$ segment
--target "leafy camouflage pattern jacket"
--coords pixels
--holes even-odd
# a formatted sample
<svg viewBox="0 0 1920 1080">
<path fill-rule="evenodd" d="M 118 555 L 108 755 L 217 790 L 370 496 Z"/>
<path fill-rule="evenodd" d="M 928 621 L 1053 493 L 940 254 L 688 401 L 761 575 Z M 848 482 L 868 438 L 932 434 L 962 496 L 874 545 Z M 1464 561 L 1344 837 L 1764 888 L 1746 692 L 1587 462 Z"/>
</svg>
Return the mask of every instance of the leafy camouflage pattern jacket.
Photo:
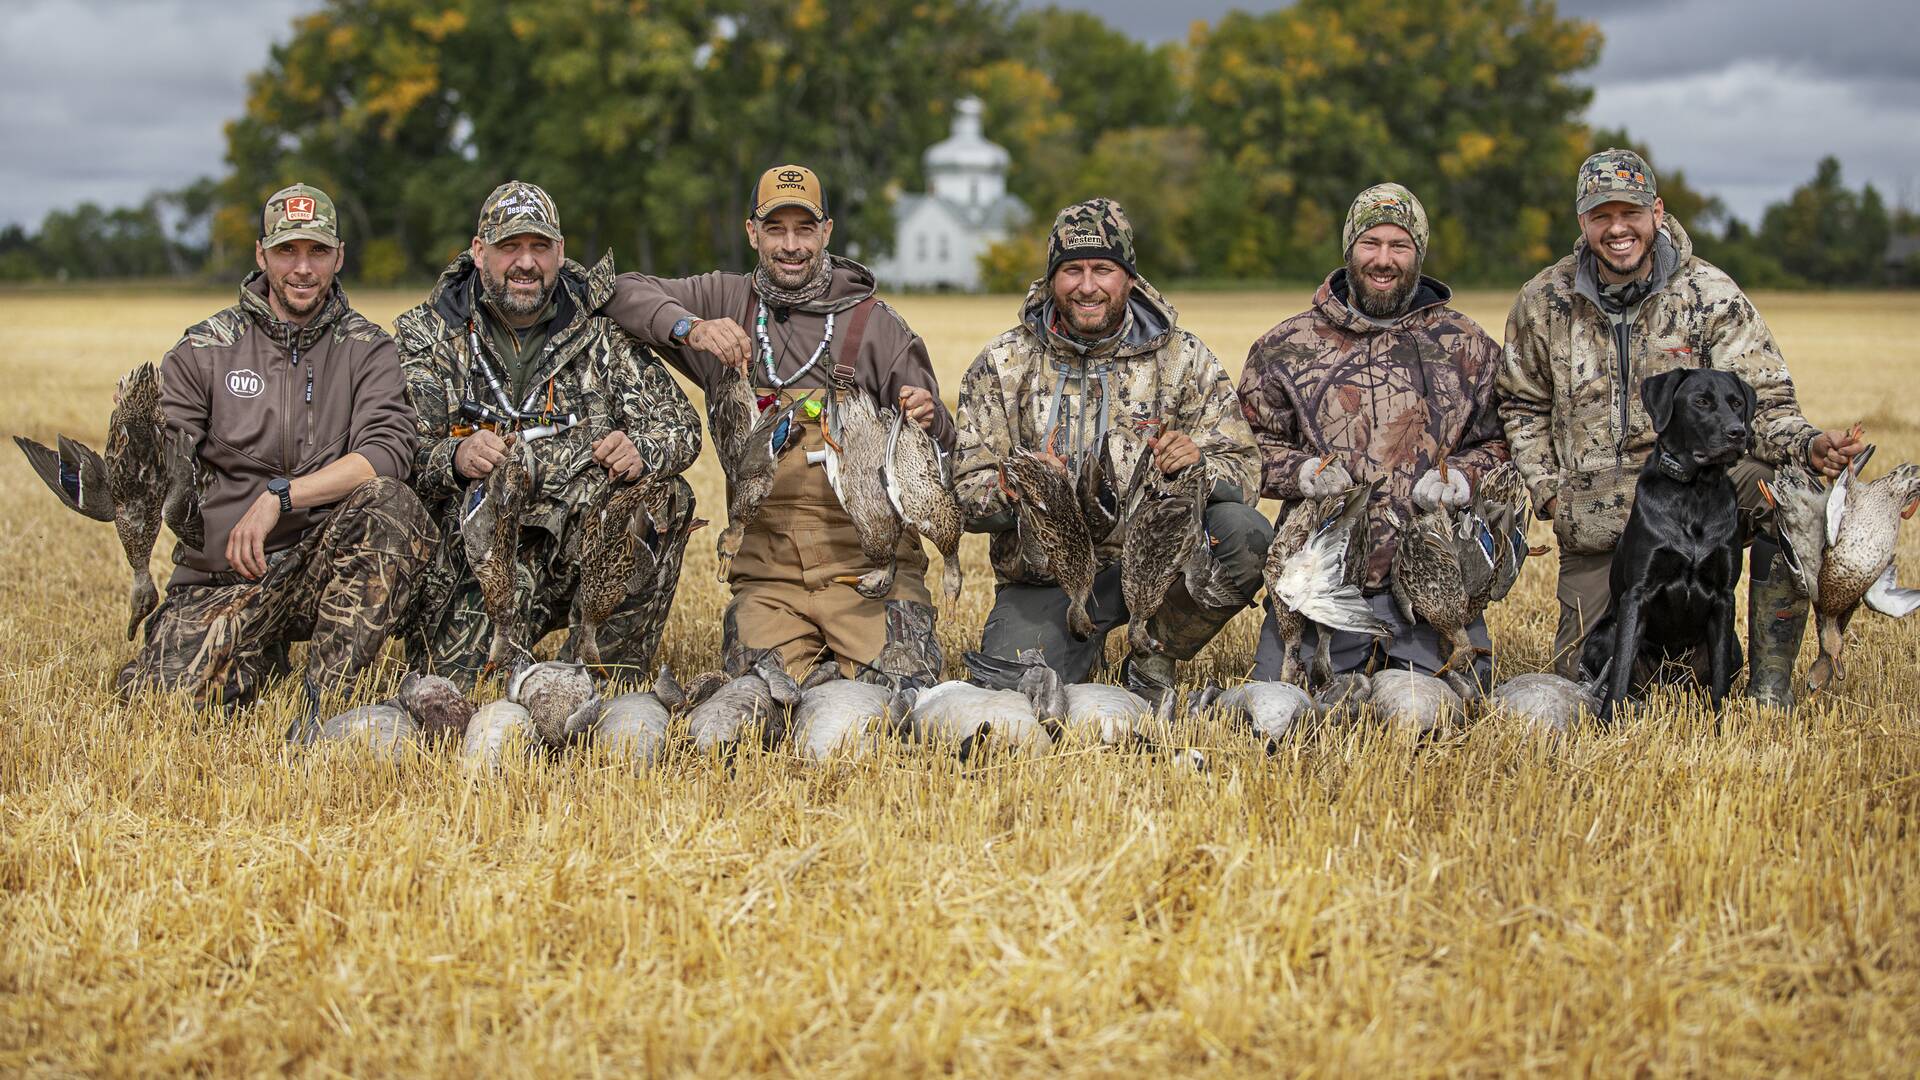
<svg viewBox="0 0 1920 1080">
<path fill-rule="evenodd" d="M 610 254 L 590 271 L 570 259 L 562 263 L 556 288 L 557 309 L 545 352 L 536 364 L 527 401 L 511 403 L 517 410 L 577 419 L 574 426 L 532 441 L 537 486 L 523 523 L 564 539 L 568 516 L 592 489 L 584 481 L 590 469 L 603 469 L 592 458 L 592 443 L 613 430 L 623 431 L 633 440 L 650 472 L 678 475 L 697 458 L 701 444 L 699 417 L 660 360 L 608 319 L 593 314 L 611 294 L 614 270 Z M 463 400 L 499 409 L 500 402 L 473 350 L 490 359 L 491 340 L 477 320 L 487 317 L 475 305 L 476 270 L 469 253 L 462 253 L 445 269 L 425 302 L 398 317 L 395 334 L 419 433 L 414 466 L 414 489 L 445 530 L 468 481 L 456 473 L 453 462 L 460 438 L 455 429 L 474 422 L 461 414 Z M 501 378 L 499 364 L 487 359 L 496 378 Z"/>
<path fill-rule="evenodd" d="M 1678 221 L 1666 214 L 1654 255 L 1664 261 L 1665 281 L 1636 306 L 1623 312 L 1619 335 L 1628 341 L 1624 356 L 1616 346 L 1616 326 L 1602 307 L 1583 239 L 1571 254 L 1529 280 L 1517 297 L 1507 322 L 1500 411 L 1514 460 L 1542 513 L 1549 500 L 1558 498 L 1553 527 L 1562 550 L 1587 554 L 1611 552 L 1624 528 L 1640 470 L 1656 437 L 1639 395 L 1639 384 L 1650 375 L 1677 368 L 1706 367 L 1732 371 L 1752 385 L 1757 395 L 1754 456 L 1766 462 L 1805 461 L 1817 429 L 1801 416 L 1787 366 L 1768 328 L 1750 301 L 1724 272 L 1693 255 L 1691 242 Z"/>
<path fill-rule="evenodd" d="M 1442 459 L 1477 483 L 1480 474 L 1508 457 L 1493 396 L 1500 367 L 1499 347 L 1474 320 L 1449 306 L 1450 288 L 1423 275 L 1407 313 L 1386 326 L 1365 318 L 1348 304 L 1347 270 L 1335 270 L 1316 292 L 1312 308 L 1277 325 L 1252 345 L 1237 393 L 1262 455 L 1262 495 L 1283 500 L 1300 499 L 1299 476 L 1303 463 L 1333 454 L 1357 482 L 1385 480 L 1368 509 L 1369 551 L 1366 586 L 1370 592 L 1386 585 L 1398 535 L 1388 511 L 1410 521 L 1414 483 Z"/>
<path fill-rule="evenodd" d="M 1017 552 L 1012 508 L 1001 486 L 998 467 L 1016 446 L 1056 452 L 1078 471 L 1100 443 L 1100 433 L 1154 424 L 1187 434 L 1195 442 L 1214 485 L 1214 501 L 1256 502 L 1258 460 L 1252 437 L 1234 399 L 1232 385 L 1215 355 L 1193 334 L 1177 326 L 1177 312 L 1149 283 L 1135 278 L 1123 327 L 1111 342 L 1091 351 L 1051 328 L 1052 300 L 1047 280 L 1034 281 L 1022 306 L 1020 324 L 987 344 L 966 372 L 959 399 L 953 488 L 972 531 L 992 533 L 991 555 L 998 581 L 1035 583 Z M 1125 529 L 1117 527 L 1095 554 L 1103 567 L 1117 558 Z M 1121 463 L 1130 476 L 1133 460 Z"/>
</svg>

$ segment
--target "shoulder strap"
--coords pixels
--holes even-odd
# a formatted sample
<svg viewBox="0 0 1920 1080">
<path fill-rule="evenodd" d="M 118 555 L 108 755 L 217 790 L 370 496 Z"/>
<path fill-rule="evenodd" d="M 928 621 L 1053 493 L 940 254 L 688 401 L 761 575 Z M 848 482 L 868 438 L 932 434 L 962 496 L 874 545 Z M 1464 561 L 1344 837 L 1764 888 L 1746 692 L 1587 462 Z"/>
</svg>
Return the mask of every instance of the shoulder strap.
<svg viewBox="0 0 1920 1080">
<path fill-rule="evenodd" d="M 849 309 L 847 327 L 843 339 L 844 345 L 841 355 L 845 360 L 836 361 L 832 376 L 833 384 L 847 389 L 853 386 L 858 358 L 868 320 L 878 302 L 877 297 L 870 295 Z"/>
</svg>

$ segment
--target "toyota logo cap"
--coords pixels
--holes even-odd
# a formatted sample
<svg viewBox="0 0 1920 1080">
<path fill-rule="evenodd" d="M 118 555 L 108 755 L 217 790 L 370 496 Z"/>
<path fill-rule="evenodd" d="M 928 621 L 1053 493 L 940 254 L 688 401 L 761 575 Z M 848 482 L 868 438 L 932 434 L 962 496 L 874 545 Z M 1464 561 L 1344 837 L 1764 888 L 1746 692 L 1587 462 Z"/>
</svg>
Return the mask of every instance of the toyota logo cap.
<svg viewBox="0 0 1920 1080">
<path fill-rule="evenodd" d="M 814 171 L 803 166 L 790 164 L 776 166 L 763 173 L 756 187 L 754 219 L 763 220 L 774 211 L 785 206 L 799 206 L 805 208 L 820 220 L 826 220 L 825 200 L 820 182 Z"/>
</svg>

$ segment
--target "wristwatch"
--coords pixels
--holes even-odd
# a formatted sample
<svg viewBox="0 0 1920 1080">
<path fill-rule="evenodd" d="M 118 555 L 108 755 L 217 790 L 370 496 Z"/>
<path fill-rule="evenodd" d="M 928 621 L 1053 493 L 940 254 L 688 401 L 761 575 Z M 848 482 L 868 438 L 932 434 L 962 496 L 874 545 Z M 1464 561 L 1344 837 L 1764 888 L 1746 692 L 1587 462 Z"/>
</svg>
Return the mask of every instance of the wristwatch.
<svg viewBox="0 0 1920 1080">
<path fill-rule="evenodd" d="M 289 479 L 285 477 L 274 477 L 267 482 L 266 487 L 267 491 L 275 495 L 279 502 L 280 508 L 283 513 L 291 512 L 293 508 L 291 500 Z"/>
<path fill-rule="evenodd" d="M 697 317 L 689 316 L 682 318 L 675 323 L 670 333 L 670 338 L 675 342 L 683 341 L 695 325 L 703 320 Z"/>
</svg>

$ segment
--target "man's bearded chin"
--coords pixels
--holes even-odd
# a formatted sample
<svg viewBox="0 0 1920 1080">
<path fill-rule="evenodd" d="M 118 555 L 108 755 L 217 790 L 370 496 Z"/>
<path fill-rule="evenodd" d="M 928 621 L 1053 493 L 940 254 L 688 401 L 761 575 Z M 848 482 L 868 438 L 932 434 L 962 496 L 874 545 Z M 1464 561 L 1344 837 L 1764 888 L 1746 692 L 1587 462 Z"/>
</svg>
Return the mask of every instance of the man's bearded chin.
<svg viewBox="0 0 1920 1080">
<path fill-rule="evenodd" d="M 269 284 L 282 309 L 291 315 L 303 318 L 315 312 L 325 300 L 330 290 L 316 290 L 312 299 L 302 304 L 294 302 L 283 282 L 275 282 L 270 279 Z"/>
<path fill-rule="evenodd" d="M 496 278 L 483 267 L 481 273 L 485 298 L 506 314 L 517 317 L 534 315 L 545 307 L 557 282 L 545 283 L 536 296 L 524 298 L 509 291 L 506 279 Z"/>
<path fill-rule="evenodd" d="M 1363 313 L 1374 318 L 1392 318 L 1404 313 L 1410 304 L 1413 293 L 1419 281 L 1421 268 L 1419 263 L 1406 270 L 1392 288 L 1383 293 L 1373 289 L 1365 279 L 1366 266 L 1349 257 L 1347 277 L 1351 299 Z"/>
<path fill-rule="evenodd" d="M 1604 252 L 1600 252 L 1600 258 L 1611 273 L 1624 278 L 1632 278 L 1638 276 L 1651 257 L 1651 245 L 1642 245 L 1641 256 L 1629 266 L 1622 266 L 1613 262 Z"/>
<path fill-rule="evenodd" d="M 1125 316 L 1125 303 L 1112 303 L 1100 318 L 1099 325 L 1083 326 L 1076 321 L 1077 313 L 1069 312 L 1068 322 L 1075 334 L 1089 341 L 1101 341 L 1113 335 L 1118 329 Z"/>
<path fill-rule="evenodd" d="M 761 254 L 761 263 L 773 283 L 783 289 L 794 289 L 805 285 L 814 279 L 827 255 L 824 245 L 798 272 L 789 271 L 775 261 L 772 254 L 765 253 Z M 773 254 L 786 254 L 783 252 L 776 252 Z"/>
</svg>

